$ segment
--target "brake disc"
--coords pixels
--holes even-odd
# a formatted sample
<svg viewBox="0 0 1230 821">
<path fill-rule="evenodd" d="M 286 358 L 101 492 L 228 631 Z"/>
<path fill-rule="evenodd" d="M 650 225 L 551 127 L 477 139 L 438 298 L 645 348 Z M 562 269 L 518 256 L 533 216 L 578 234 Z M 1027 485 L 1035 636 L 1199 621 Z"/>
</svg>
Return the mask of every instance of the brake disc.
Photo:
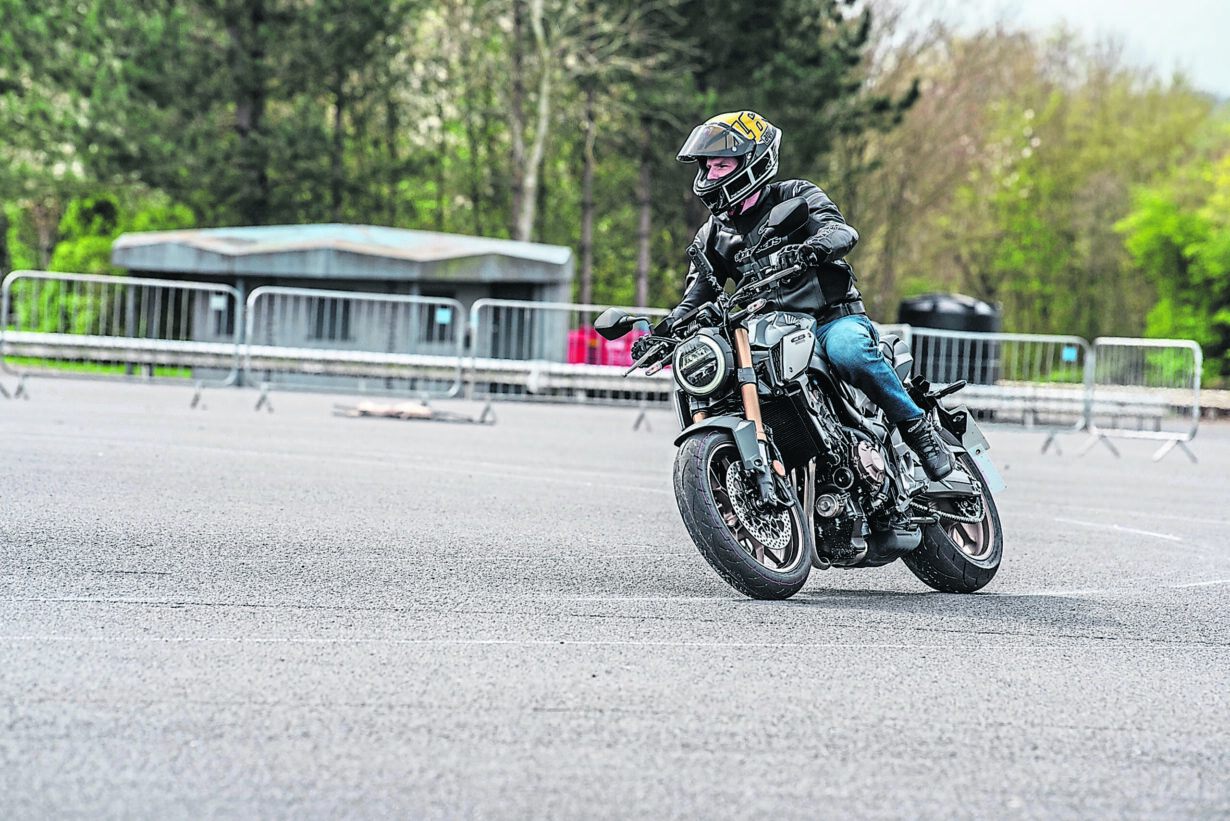
<svg viewBox="0 0 1230 821">
<path fill-rule="evenodd" d="M 789 513 L 786 509 L 758 510 L 751 501 L 751 491 L 743 477 L 741 467 L 738 462 L 733 462 L 728 466 L 725 478 L 727 489 L 736 517 L 750 535 L 768 550 L 781 551 L 789 544 L 791 536 L 791 526 Z"/>
</svg>

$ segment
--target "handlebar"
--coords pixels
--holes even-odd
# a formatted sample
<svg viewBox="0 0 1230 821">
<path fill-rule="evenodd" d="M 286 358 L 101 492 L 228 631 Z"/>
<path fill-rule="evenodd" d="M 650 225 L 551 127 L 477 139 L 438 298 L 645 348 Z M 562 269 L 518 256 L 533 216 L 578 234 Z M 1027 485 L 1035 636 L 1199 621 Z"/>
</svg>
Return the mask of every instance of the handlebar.
<svg viewBox="0 0 1230 821">
<path fill-rule="evenodd" d="M 672 349 L 678 344 L 677 340 L 666 337 L 650 337 L 653 341 L 652 347 L 640 357 L 636 359 L 623 375 L 627 376 L 638 368 L 657 363 L 664 360 L 657 358 Z"/>
<path fill-rule="evenodd" d="M 702 314 L 717 308 L 729 318 L 740 319 L 758 312 L 765 304 L 765 300 L 757 300 L 738 312 L 728 314 L 727 310 L 732 303 L 739 302 L 764 290 L 769 286 L 803 269 L 803 265 L 792 265 L 773 274 L 741 287 L 728 297 L 724 294 L 718 297 L 717 303 L 707 302 L 680 316 L 672 326 L 679 329 L 685 327 Z M 679 343 L 679 339 L 663 336 L 651 337 L 654 344 L 625 371 L 625 376 L 642 367 L 657 365 L 666 360 L 662 355 L 675 348 Z"/>
<path fill-rule="evenodd" d="M 736 302 L 760 292 L 770 285 L 796 273 L 803 269 L 803 265 L 793 265 L 785 268 L 769 276 L 760 279 L 739 288 L 731 297 L 731 302 Z"/>
</svg>

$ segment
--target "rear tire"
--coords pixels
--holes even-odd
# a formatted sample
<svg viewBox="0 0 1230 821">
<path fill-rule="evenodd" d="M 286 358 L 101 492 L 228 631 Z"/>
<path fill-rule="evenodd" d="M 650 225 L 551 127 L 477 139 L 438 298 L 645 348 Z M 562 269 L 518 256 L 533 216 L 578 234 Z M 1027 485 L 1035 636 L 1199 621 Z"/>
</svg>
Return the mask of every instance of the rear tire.
<svg viewBox="0 0 1230 821">
<path fill-rule="evenodd" d="M 759 513 L 752 507 L 748 492 L 732 474 L 738 472 L 739 457 L 733 438 L 724 430 L 707 430 L 690 437 L 680 447 L 675 461 L 674 484 L 677 502 L 685 526 L 701 554 L 715 571 L 736 590 L 751 598 L 777 600 L 789 598 L 803 586 L 810 572 L 812 547 L 801 505 L 796 498 L 786 510 L 770 514 Z"/>
<path fill-rule="evenodd" d="M 917 549 L 902 557 L 902 561 L 921 581 L 938 591 L 952 593 L 971 593 L 980 589 L 990 582 L 996 574 L 1001 563 L 1003 542 L 1002 529 L 996 505 L 974 460 L 965 451 L 956 455 L 957 461 L 967 473 L 981 483 L 981 501 L 986 514 L 980 523 L 967 523 L 941 518 L 939 524 L 923 526 L 922 543 Z M 942 512 L 962 513 L 951 500 L 927 499 L 927 503 Z M 941 435 L 948 444 L 958 446 L 957 440 L 948 431 L 940 431 Z"/>
</svg>

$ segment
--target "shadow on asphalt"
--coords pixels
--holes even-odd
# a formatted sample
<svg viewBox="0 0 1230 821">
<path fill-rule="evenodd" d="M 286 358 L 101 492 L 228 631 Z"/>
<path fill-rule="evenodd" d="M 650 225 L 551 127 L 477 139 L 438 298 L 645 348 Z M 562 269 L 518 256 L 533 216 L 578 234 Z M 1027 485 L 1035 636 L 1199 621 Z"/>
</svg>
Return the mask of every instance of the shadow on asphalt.
<svg viewBox="0 0 1230 821">
<path fill-rule="evenodd" d="M 966 620 L 979 622 L 985 627 L 994 622 L 1031 632 L 1040 627 L 1049 628 L 1047 632 L 1062 630 L 1066 633 L 1095 629 L 1118 630 L 1124 627 L 1122 620 L 1116 617 L 1112 606 L 1105 601 L 1068 594 L 1025 593 L 1019 594 L 949 594 L 926 590 L 915 592 L 862 590 L 810 589 L 799 593 L 785 603 L 790 606 L 837 611 L 874 611 L 890 616 L 933 618 L 937 621 Z"/>
</svg>

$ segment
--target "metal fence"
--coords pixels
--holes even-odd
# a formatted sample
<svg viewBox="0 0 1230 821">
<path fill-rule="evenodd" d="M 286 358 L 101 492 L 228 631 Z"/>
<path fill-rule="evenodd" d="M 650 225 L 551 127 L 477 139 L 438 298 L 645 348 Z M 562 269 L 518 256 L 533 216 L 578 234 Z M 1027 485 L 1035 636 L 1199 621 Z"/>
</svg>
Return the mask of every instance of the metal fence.
<svg viewBox="0 0 1230 821">
<path fill-rule="evenodd" d="M 240 374 L 262 389 L 259 409 L 273 388 L 390 395 L 457 396 L 465 390 L 471 398 L 646 403 L 668 401 L 673 388 L 668 371 L 624 375 L 631 363 L 630 345 L 647 327 L 612 342 L 599 337 L 592 325 L 606 306 L 491 299 L 476 300 L 467 316 L 457 300 L 361 292 L 268 287 L 255 289 L 243 305 L 236 290 L 226 285 L 138 278 L 18 271 L 7 276 L 0 291 L 0 368 L 20 378 L 16 396 L 25 393 L 27 376 L 178 380 L 202 386 L 237 384 Z M 1092 345 L 1079 337 L 945 331 L 900 325 L 881 325 L 880 332 L 896 334 L 911 344 L 917 371 L 936 384 L 969 383 L 955 398 L 983 421 L 1047 430 L 1044 452 L 1060 432 L 1087 431 L 1093 436 L 1082 453 L 1102 441 L 1116 453 L 1113 437 L 1162 441 L 1154 460 L 1179 447 L 1196 460 L 1187 445 L 1196 435 L 1200 418 L 1201 350 L 1191 341 L 1100 338 Z M 659 320 L 666 310 L 635 308 L 628 312 Z"/>
<path fill-rule="evenodd" d="M 238 372 L 242 307 L 237 291 L 227 285 L 164 280 L 16 270 L 5 277 L 0 294 L 0 367 L 19 378 L 18 396 L 25 392 L 28 376 L 191 381 L 199 385 L 234 385 Z"/>
<path fill-rule="evenodd" d="M 1088 386 L 1092 357 L 1090 344 L 1079 337 L 993 333 L 956 332 L 914 327 L 911 332 L 915 369 L 934 384 L 945 385 L 964 380 L 969 384 L 954 398 L 971 409 L 977 418 L 994 423 L 1046 428 L 1050 433 L 1042 449 L 1055 442 L 1055 432 L 1083 430 L 1089 426 L 1092 400 Z"/>
<path fill-rule="evenodd" d="M 470 311 L 471 344 L 467 378 L 471 398 L 530 399 L 640 403 L 668 400 L 672 385 L 667 371 L 648 377 L 641 372 L 623 377 L 631 363 L 630 346 L 647 328 L 614 341 L 603 340 L 593 328 L 594 321 L 608 306 L 509 300 L 482 299 L 475 302 Z M 646 316 L 655 321 L 667 315 L 663 309 L 628 308 L 629 313 Z"/>
<path fill-rule="evenodd" d="M 1195 462 L 1195 457 L 1187 445 L 1195 436 L 1199 426 L 1202 353 L 1197 343 L 1186 340 L 1157 340 L 1102 337 L 1095 340 L 1093 346 L 1095 361 L 1091 382 L 1092 408 L 1089 430 L 1094 437 L 1085 447 L 1086 451 L 1101 441 L 1118 454 L 1110 438 L 1156 439 L 1163 443 L 1153 457 L 1156 461 L 1178 446 Z"/>
<path fill-rule="evenodd" d="M 1155 460 L 1179 445 L 1194 461 L 1195 457 L 1185 444 L 1195 437 L 1200 418 L 1201 353 L 1198 344 L 1189 341 L 1100 338 L 1091 344 L 1078 337 L 941 331 L 916 327 L 910 332 L 917 370 L 937 385 L 966 380 L 968 384 L 954 398 L 982 420 L 993 423 L 1042 428 L 1049 433 L 1041 449 L 1058 444 L 1056 433 L 1086 431 L 1093 437 L 1080 451 L 1081 455 L 1101 441 L 1117 454 L 1111 438 L 1143 438 L 1163 441 Z"/>
<path fill-rule="evenodd" d="M 269 286 L 255 289 L 248 297 L 243 365 L 245 381 L 263 388 L 259 406 L 267 401 L 270 389 L 327 391 L 368 394 L 427 396 L 456 396 L 462 391 L 462 368 L 465 338 L 465 313 L 460 303 L 453 299 Z"/>
</svg>

